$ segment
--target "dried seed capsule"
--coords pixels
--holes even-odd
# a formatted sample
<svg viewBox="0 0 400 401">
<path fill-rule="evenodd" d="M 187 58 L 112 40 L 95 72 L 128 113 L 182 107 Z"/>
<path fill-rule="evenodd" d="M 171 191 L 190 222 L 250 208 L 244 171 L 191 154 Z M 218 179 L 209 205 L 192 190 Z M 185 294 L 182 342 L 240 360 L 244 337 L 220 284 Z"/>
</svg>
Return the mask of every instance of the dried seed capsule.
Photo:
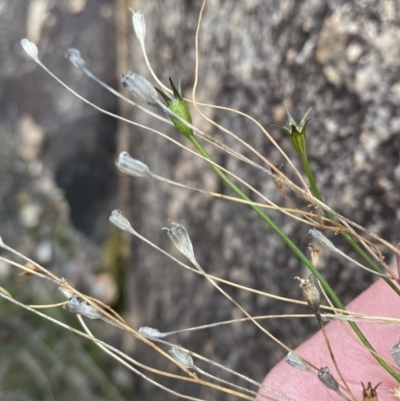
<svg viewBox="0 0 400 401">
<path fill-rule="evenodd" d="M 323 366 L 319 369 L 318 373 L 318 377 L 321 382 L 329 389 L 335 392 L 336 393 L 341 397 L 347 401 L 351 401 L 346 395 L 342 393 L 336 380 L 331 374 L 328 367 L 327 366 Z"/>
<path fill-rule="evenodd" d="M 308 279 L 304 280 L 299 277 L 295 277 L 296 280 L 297 278 L 300 282 L 299 287 L 301 288 L 303 295 L 310 307 L 313 312 L 314 313 L 320 315 L 319 309 L 320 305 L 320 295 L 319 291 L 316 286 L 312 283 L 311 278 L 311 274 Z"/>
<path fill-rule="evenodd" d="M 195 369 L 194 363 L 192 357 L 185 351 L 180 348 L 176 347 L 174 347 L 168 351 L 174 359 L 184 366 L 185 368 L 190 369 Z"/>
<path fill-rule="evenodd" d="M 149 169 L 147 165 L 138 160 L 133 158 L 126 152 L 121 152 L 118 159 L 117 158 L 116 165 L 119 170 L 131 176 L 140 178 L 143 177 L 152 177 L 152 174 Z"/>
<path fill-rule="evenodd" d="M 21 44 L 26 53 L 37 62 L 39 63 L 38 52 L 37 46 L 32 42 L 31 42 L 27 39 L 22 39 L 21 42 Z"/>
<path fill-rule="evenodd" d="M 104 321 L 117 327 L 124 327 L 119 323 L 109 318 L 105 315 L 98 309 L 94 307 L 77 295 L 73 295 L 68 299 L 68 303 L 63 307 L 71 313 L 79 315 L 84 316 L 90 319 L 100 319 Z"/>
<path fill-rule="evenodd" d="M 103 319 L 103 316 L 101 312 L 89 304 L 84 300 L 77 295 L 73 295 L 68 299 L 68 303 L 66 304 L 66 308 L 70 313 L 77 314 L 88 317 L 90 319 Z"/>
<path fill-rule="evenodd" d="M 157 338 L 162 337 L 162 335 L 158 329 L 152 328 L 151 327 L 143 326 L 144 327 L 140 327 L 138 332 L 145 337 L 152 338 Z"/>
<path fill-rule="evenodd" d="M 133 231 L 133 229 L 129 221 L 122 214 L 119 210 L 114 210 L 109 218 L 110 222 L 117 226 L 119 228 L 123 230 L 130 231 L 128 232 Z"/>
<path fill-rule="evenodd" d="M 312 243 L 315 248 L 323 249 L 322 248 L 326 247 L 332 250 L 336 249 L 332 242 L 319 231 L 317 229 L 313 228 L 309 230 L 308 235 L 313 239 Z"/>
<path fill-rule="evenodd" d="M 339 386 L 336 380 L 331 374 L 329 370 L 328 366 L 322 366 L 318 372 L 318 377 L 321 382 L 328 388 L 336 392 L 340 391 Z"/>
<path fill-rule="evenodd" d="M 362 396 L 363 394 L 363 401 L 378 401 L 378 395 L 376 390 L 381 383 L 382 382 L 378 383 L 375 387 L 372 387 L 371 382 L 368 382 L 368 385 L 366 389 L 364 385 L 361 381 L 361 383 L 363 388 Z"/>
<path fill-rule="evenodd" d="M 315 375 L 316 374 L 314 370 L 306 363 L 302 360 L 296 355 L 291 352 L 289 352 L 286 357 L 285 360 L 288 364 L 300 370 L 307 371 Z"/>
<path fill-rule="evenodd" d="M 157 92 L 151 83 L 143 77 L 138 74 L 132 72 L 128 72 L 121 80 L 123 86 L 127 88 L 131 94 L 135 97 L 141 102 L 147 104 L 154 105 L 158 105 L 162 104 L 158 96 Z"/>
<path fill-rule="evenodd" d="M 184 226 L 174 223 L 173 224 L 172 228 L 162 228 L 167 230 L 168 237 L 179 251 L 188 258 L 191 262 L 197 266 L 197 262 L 195 258 L 194 253 L 193 247 L 189 236 Z"/>
<path fill-rule="evenodd" d="M 144 42 L 146 33 L 146 28 L 144 15 L 140 12 L 141 11 L 136 12 L 132 10 L 132 20 L 135 33 L 141 45 L 144 46 Z"/>
</svg>

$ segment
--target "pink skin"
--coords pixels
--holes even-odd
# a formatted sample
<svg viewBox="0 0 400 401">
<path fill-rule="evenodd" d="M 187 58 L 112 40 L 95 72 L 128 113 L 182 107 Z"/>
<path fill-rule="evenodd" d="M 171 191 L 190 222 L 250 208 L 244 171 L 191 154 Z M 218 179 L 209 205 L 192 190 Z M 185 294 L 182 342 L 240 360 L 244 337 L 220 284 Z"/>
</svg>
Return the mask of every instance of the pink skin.
<svg viewBox="0 0 400 401">
<path fill-rule="evenodd" d="M 339 322 L 330 322 L 326 327 L 333 351 L 340 369 L 354 395 L 362 401 L 362 388 L 360 382 L 366 385 L 370 381 L 374 388 L 379 382 L 383 382 L 377 390 L 380 401 L 397 399 L 387 397 L 392 394 L 389 390 L 400 385 L 375 360 L 372 355 L 360 346 L 343 328 Z M 285 361 L 281 361 L 272 369 L 262 383 L 298 401 L 315 401 L 344 400 L 335 393 L 324 386 L 319 379 L 308 372 L 301 371 L 290 366 Z M 381 278 L 367 290 L 348 305 L 348 310 L 364 313 L 374 316 L 400 318 L 399 297 Z M 379 354 L 390 362 L 395 363 L 389 352 L 389 348 L 398 343 L 400 335 L 400 327 L 357 323 L 359 327 L 368 339 L 370 343 Z M 339 378 L 329 355 L 322 333 L 319 332 L 295 350 L 317 367 L 327 365 L 331 373 L 340 384 Z M 273 398 L 279 398 L 264 390 L 259 392 Z M 391 366 L 395 372 L 399 372 L 399 368 Z M 348 330 L 355 336 L 353 329 Z"/>
</svg>

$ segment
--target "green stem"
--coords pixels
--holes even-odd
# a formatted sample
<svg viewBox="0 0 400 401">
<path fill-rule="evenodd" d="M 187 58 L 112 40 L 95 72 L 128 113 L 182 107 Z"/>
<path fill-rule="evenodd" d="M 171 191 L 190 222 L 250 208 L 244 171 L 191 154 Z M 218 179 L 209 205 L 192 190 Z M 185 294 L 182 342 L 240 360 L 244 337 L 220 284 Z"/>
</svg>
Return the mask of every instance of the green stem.
<svg viewBox="0 0 400 401">
<path fill-rule="evenodd" d="M 301 251 L 280 229 L 260 208 L 254 205 L 249 205 L 271 228 L 291 249 L 321 282 L 324 288 L 335 301 L 339 308 L 343 307 L 334 291 Z M 244 200 L 251 201 L 251 199 L 227 177 L 223 171 L 213 164 L 209 163 L 211 167 L 222 180 L 238 195 Z M 194 136 L 193 138 L 189 138 L 200 154 L 210 161 L 213 161 L 206 151 Z"/>
<path fill-rule="evenodd" d="M 317 199 L 323 202 L 323 199 L 321 195 L 317 186 L 309 164 L 307 156 L 303 154 L 300 158 L 305 172 L 308 178 L 312 192 Z M 374 270 L 378 272 L 383 272 L 374 262 L 369 256 L 354 240 L 348 233 L 342 232 L 341 234 L 352 247 L 371 265 Z M 370 350 L 374 352 L 374 349 L 367 339 L 358 327 L 354 322 L 349 322 L 350 325 L 366 347 Z M 384 369 L 393 377 L 399 382 L 400 380 L 400 375 L 393 371 L 386 363 L 386 362 L 377 355 L 372 353 L 373 356 Z M 399 289 L 395 286 L 389 278 L 383 277 L 386 283 L 400 295 Z M 333 221 L 335 221 L 334 217 L 328 211 L 324 211 L 326 217 Z"/>
<path fill-rule="evenodd" d="M 249 205 L 289 247 L 309 269 L 316 277 L 330 297 L 336 307 L 345 311 L 345 307 L 341 302 L 334 291 L 322 276 L 316 268 L 312 265 L 308 259 L 301 251 L 280 229 L 260 208 L 254 205 Z M 227 177 L 225 173 L 214 164 L 210 163 L 211 167 L 220 178 L 238 195 L 244 200 L 251 201 L 251 199 Z M 349 322 L 349 323 L 362 342 L 369 350 L 374 351 L 374 349 L 358 327 L 354 322 Z M 387 365 L 385 361 L 374 353 L 372 354 L 381 366 L 399 382 L 400 382 L 400 376 Z M 192 134 L 188 138 L 202 156 L 211 161 L 213 161 L 206 151 Z"/>
<path fill-rule="evenodd" d="M 361 247 L 347 232 L 341 232 L 341 234 L 345 239 L 367 263 L 371 266 L 373 270 L 382 274 L 382 270 L 373 260 Z M 310 184 L 311 189 L 315 197 L 322 202 L 323 202 L 322 196 L 318 188 L 313 175 L 306 155 L 301 155 L 300 157 L 302 164 L 304 170 L 306 174 Z M 383 277 L 386 283 L 400 296 L 400 289 L 395 286 L 391 279 L 387 277 Z M 325 216 L 334 222 L 335 220 L 334 216 L 330 212 L 324 211 Z"/>
</svg>

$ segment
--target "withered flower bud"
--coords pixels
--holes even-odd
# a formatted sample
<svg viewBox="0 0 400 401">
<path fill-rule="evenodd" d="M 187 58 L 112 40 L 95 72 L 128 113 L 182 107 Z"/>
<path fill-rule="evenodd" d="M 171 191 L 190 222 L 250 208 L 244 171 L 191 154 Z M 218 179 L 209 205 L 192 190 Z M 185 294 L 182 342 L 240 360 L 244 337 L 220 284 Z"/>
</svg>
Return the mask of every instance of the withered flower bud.
<svg viewBox="0 0 400 401">
<path fill-rule="evenodd" d="M 318 246 L 314 246 L 314 243 L 310 243 L 308 247 L 309 251 L 310 249 L 312 264 L 316 267 L 317 267 L 319 259 L 320 249 Z"/>
<path fill-rule="evenodd" d="M 282 181 L 283 180 L 279 178 L 278 173 L 279 172 L 282 170 L 283 166 L 283 164 L 279 165 L 278 163 L 274 162 L 273 165 L 274 166 L 270 168 L 272 174 L 272 179 L 274 183 L 280 192 L 282 192 L 284 188 L 284 186 Z"/>
<path fill-rule="evenodd" d="M 314 314 L 319 314 L 320 300 L 320 295 L 319 291 L 316 286 L 312 283 L 311 278 L 311 274 L 308 279 L 305 280 L 299 277 L 295 277 L 295 279 L 299 280 L 300 284 L 299 283 L 299 288 L 301 288 L 303 295 L 309 305 Z"/>
</svg>

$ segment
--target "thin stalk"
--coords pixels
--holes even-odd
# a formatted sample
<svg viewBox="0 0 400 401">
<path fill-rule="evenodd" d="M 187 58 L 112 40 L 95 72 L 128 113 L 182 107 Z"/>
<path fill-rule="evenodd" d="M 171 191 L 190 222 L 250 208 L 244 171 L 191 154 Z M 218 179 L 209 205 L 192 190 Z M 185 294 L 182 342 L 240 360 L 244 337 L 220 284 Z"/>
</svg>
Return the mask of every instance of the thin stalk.
<svg viewBox="0 0 400 401">
<path fill-rule="evenodd" d="M 315 267 L 310 262 L 306 256 L 301 251 L 291 240 L 288 236 L 286 236 L 274 222 L 257 206 L 249 204 L 249 205 L 270 227 L 289 247 L 310 270 L 318 279 L 324 287 L 338 308 L 344 309 L 343 305 L 333 290 Z M 211 167 L 222 180 L 238 195 L 243 199 L 250 201 L 252 200 L 227 177 L 218 167 L 213 164 L 210 164 Z M 202 156 L 211 161 L 213 161 L 206 151 L 193 135 L 189 139 Z"/>
<path fill-rule="evenodd" d="M 335 306 L 345 311 L 345 307 L 344 306 L 334 291 L 322 276 L 316 268 L 312 265 L 308 259 L 294 243 L 280 229 L 259 207 L 250 204 L 249 206 L 260 216 L 263 221 L 267 223 L 272 230 L 280 237 L 299 258 L 315 276 L 320 282 L 323 287 L 330 297 Z M 227 177 L 218 167 L 211 163 L 210 164 L 211 167 L 220 178 L 238 195 L 243 199 L 250 201 L 250 198 Z M 353 322 L 349 322 L 350 325 L 365 346 L 371 351 L 375 351 L 372 346 L 355 323 Z M 187 136 L 200 154 L 211 162 L 212 160 L 208 153 L 193 135 Z M 391 369 L 382 358 L 371 352 L 374 357 L 383 368 L 400 383 L 400 375 Z M 311 173 L 310 168 L 309 171 Z"/>
<path fill-rule="evenodd" d="M 350 325 L 365 346 L 370 350 L 372 355 L 387 372 L 399 382 L 400 382 L 400 375 L 391 369 L 383 359 L 379 357 L 372 346 L 355 323 L 353 322 L 349 322 Z M 323 200 L 316 183 L 309 164 L 307 156 L 303 154 L 300 158 L 305 172 L 309 181 L 311 189 L 315 197 L 323 203 Z M 382 273 L 382 271 L 353 239 L 351 236 L 344 232 L 340 233 L 347 241 L 371 266 L 376 271 Z M 400 295 L 400 290 L 394 286 L 390 279 L 383 277 L 386 283 Z M 334 217 L 324 209 L 325 216 L 333 221 L 335 221 Z M 338 308 L 338 306 L 332 297 L 333 301 Z M 322 282 L 323 287 L 326 289 Z M 329 295 L 331 295 L 328 290 Z"/>
<path fill-rule="evenodd" d="M 383 271 L 361 247 L 349 234 L 345 232 L 341 232 L 341 235 L 372 268 L 376 272 L 382 273 Z M 323 199 L 315 180 L 306 154 L 303 155 L 300 155 L 300 158 L 304 171 L 306 174 L 310 184 L 311 189 L 315 197 L 323 203 Z M 392 281 L 388 277 L 383 277 L 386 283 L 400 296 L 400 289 L 396 287 Z M 324 213 L 326 217 L 333 221 L 336 221 L 332 214 L 325 210 L 324 209 Z"/>
</svg>

